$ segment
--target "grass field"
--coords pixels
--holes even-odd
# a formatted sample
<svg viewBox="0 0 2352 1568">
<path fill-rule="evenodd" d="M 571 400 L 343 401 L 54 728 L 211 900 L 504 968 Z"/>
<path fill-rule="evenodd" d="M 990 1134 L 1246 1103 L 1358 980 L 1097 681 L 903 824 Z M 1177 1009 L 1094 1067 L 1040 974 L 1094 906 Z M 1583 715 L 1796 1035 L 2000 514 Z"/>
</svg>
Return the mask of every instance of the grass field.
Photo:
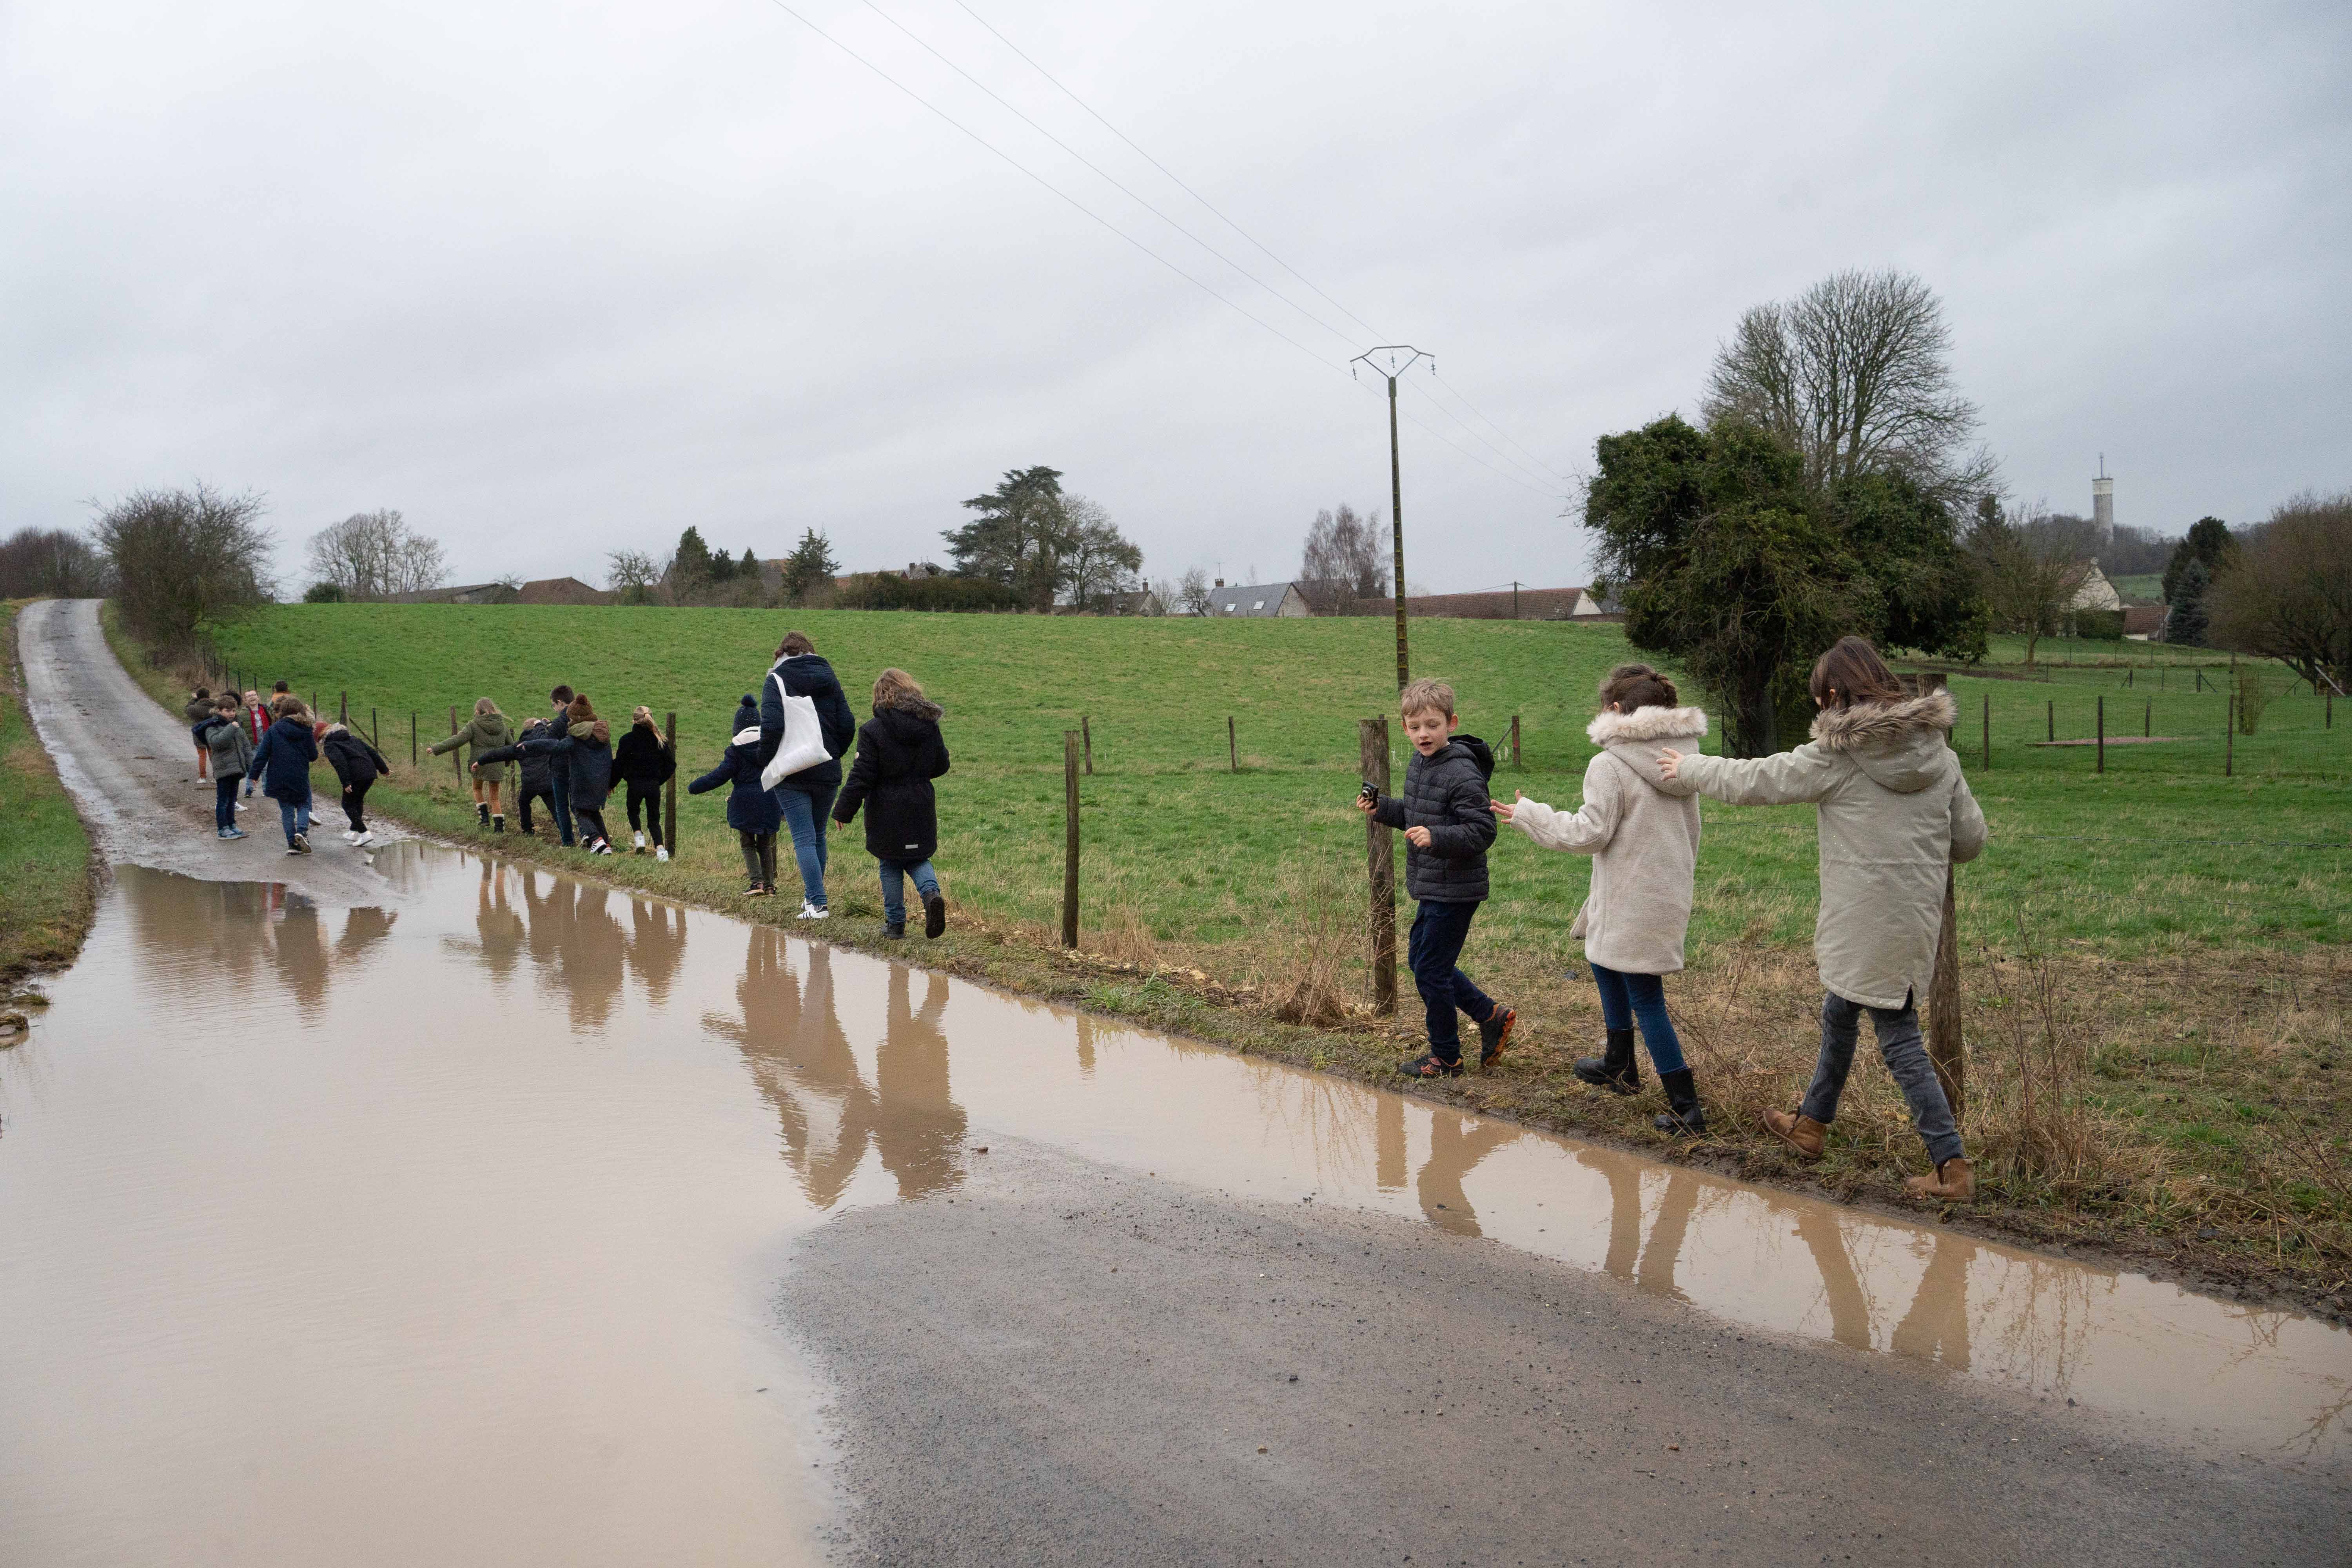
<svg viewBox="0 0 2352 1568">
<path fill-rule="evenodd" d="M 621 722 L 635 702 L 678 714 L 682 778 L 716 762 L 737 696 L 756 687 L 784 627 L 802 626 L 835 665 L 858 710 L 877 668 L 904 665 L 945 705 L 955 771 L 941 783 L 941 868 L 960 923 L 925 960 L 1335 1070 L 1376 1075 L 1410 1034 L 1407 1013 L 1289 1029 L 1271 1016 L 1301 975 L 1332 972 L 1347 995 L 1363 994 L 1357 720 L 1390 710 L 1394 654 L 1387 623 L 1360 619 L 1250 622 L 655 609 L 352 605 L 276 607 L 219 632 L 221 658 L 252 683 L 284 677 L 331 713 L 343 699 L 401 767 L 375 796 L 385 810 L 450 835 L 474 831 L 448 762 L 408 769 L 410 715 L 426 742 L 481 694 L 528 715 L 562 679 Z M 2323 1294 L 2352 1283 L 2352 1189 L 2346 1184 L 2346 1005 L 2352 997 L 2352 710 L 2336 728 L 2309 695 L 2274 697 L 2252 735 L 2227 742 L 2215 655 L 2144 646 L 2045 641 L 2029 682 L 2018 646 L 1951 681 L 1963 718 L 1955 741 L 1992 826 L 1991 847 L 1959 878 L 1974 1142 L 2010 1228 L 2148 1247 Z M 1812 1056 L 1814 832 L 1811 811 L 1707 808 L 1690 970 L 1671 987 L 1723 1130 L 1710 1147 L 1752 1175 L 1792 1173 L 1751 1124 L 1756 1108 L 1791 1100 Z M 1464 1103 L 1565 1129 L 1643 1141 L 1650 1103 L 1589 1095 L 1564 1070 L 1597 1035 L 1597 1012 L 1568 933 L 1590 867 L 1506 834 L 1465 965 L 1526 1013 L 1528 1043 L 1504 1072 L 1454 1090 Z M 1628 651 L 1615 626 L 1433 620 L 1413 626 L 1413 668 L 1456 684 L 1465 727 L 1506 750 L 1512 715 L 1520 717 L 1524 767 L 1495 782 L 1561 805 L 1577 800 L 1595 680 Z M 792 904 L 744 905 L 719 800 L 680 796 L 680 859 L 604 862 L 591 873 L 779 920 Z M 1860 1071 L 1823 1177 L 1838 1192 L 1883 1194 L 1921 1160 L 1883 1075 Z M 1084 963 L 1054 952 L 1063 839 L 1061 735 L 1089 720 L 1097 773 L 1084 782 Z M 869 942 L 879 900 L 856 829 L 833 856 L 834 936 Z M 2090 735 L 2104 695 L 2111 736 L 2152 729 L 2164 743 L 2095 750 L 2032 743 Z M 1240 771 L 1228 768 L 1226 719 L 1237 732 Z M 1980 755 L 1988 700 L 1993 759 Z"/>
<path fill-rule="evenodd" d="M 89 844 L 81 824 L 25 712 L 16 675 L 15 618 L 21 604 L 0 600 L 0 636 L 7 650 L 5 683 L 0 685 L 0 985 L 72 960 L 88 931 L 93 905 Z"/>
</svg>

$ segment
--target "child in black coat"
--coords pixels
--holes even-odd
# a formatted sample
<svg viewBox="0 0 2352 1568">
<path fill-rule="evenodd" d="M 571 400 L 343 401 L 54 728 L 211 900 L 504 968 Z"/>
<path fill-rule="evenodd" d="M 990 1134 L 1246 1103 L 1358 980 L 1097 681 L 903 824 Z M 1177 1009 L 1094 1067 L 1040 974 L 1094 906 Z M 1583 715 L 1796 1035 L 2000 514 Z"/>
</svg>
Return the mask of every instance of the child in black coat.
<svg viewBox="0 0 2352 1568">
<path fill-rule="evenodd" d="M 340 723 L 329 726 L 320 749 L 342 785 L 341 801 L 351 827 L 342 835 L 347 843 L 367 848 L 376 841 L 364 818 L 364 797 L 377 778 L 389 771 L 390 763 L 363 736 Z"/>
<path fill-rule="evenodd" d="M 632 728 L 614 744 L 613 774 L 625 783 L 626 815 L 634 837 L 634 853 L 644 854 L 649 831 L 656 859 L 666 861 L 670 858 L 662 837 L 660 791 L 675 772 L 675 759 L 656 725 L 650 710 L 641 704 L 635 709 Z"/>
<path fill-rule="evenodd" d="M 835 822 L 846 826 L 865 805 L 866 847 L 878 860 L 886 938 L 905 937 L 904 880 L 910 876 L 924 904 L 926 937 L 938 938 L 945 929 L 946 907 L 930 858 L 936 852 L 938 833 L 934 779 L 950 771 L 950 757 L 938 722 L 943 711 L 906 671 L 893 668 L 881 672 L 874 689 L 873 716 L 858 731 L 856 756 L 833 813 Z"/>
<path fill-rule="evenodd" d="M 782 815 L 772 793 L 761 784 L 761 733 L 759 704 L 753 697 L 745 693 L 735 714 L 730 742 L 716 768 L 689 784 L 688 794 L 700 795 L 731 782 L 727 812 L 729 824 L 738 831 L 748 878 L 747 896 L 759 897 L 774 894 L 777 861 L 777 833 Z"/>
</svg>

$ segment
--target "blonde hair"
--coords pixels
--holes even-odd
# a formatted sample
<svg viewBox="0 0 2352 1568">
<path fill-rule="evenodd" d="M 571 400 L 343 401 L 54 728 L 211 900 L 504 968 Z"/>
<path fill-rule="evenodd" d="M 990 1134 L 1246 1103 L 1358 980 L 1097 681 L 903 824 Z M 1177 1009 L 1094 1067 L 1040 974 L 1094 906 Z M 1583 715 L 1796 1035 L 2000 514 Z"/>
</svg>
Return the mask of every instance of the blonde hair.
<svg viewBox="0 0 2352 1568">
<path fill-rule="evenodd" d="M 1449 683 L 1431 679 L 1414 679 L 1402 689 L 1399 700 L 1401 711 L 1407 718 L 1417 712 L 1435 710 L 1449 718 L 1455 715 L 1455 694 Z"/>
<path fill-rule="evenodd" d="M 503 716 L 491 698 L 485 696 L 478 699 L 474 706 L 474 714 L 478 717 L 495 715 Z"/>
<path fill-rule="evenodd" d="M 651 710 L 646 705 L 636 705 L 633 712 L 634 724 L 654 727 L 654 721 Z"/>
<path fill-rule="evenodd" d="M 893 667 L 885 668 L 877 677 L 874 688 L 873 703 L 876 708 L 898 706 L 900 699 L 909 697 L 919 700 L 924 698 L 923 689 L 908 671 Z"/>
</svg>

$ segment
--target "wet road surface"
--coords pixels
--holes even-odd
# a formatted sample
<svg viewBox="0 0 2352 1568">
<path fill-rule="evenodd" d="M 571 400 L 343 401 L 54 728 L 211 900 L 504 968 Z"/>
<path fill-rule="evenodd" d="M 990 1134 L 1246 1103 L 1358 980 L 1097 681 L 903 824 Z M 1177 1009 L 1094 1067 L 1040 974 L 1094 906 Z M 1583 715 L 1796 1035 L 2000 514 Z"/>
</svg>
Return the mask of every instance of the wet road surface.
<svg viewBox="0 0 2352 1568">
<path fill-rule="evenodd" d="M 412 842 L 376 858 L 383 899 L 342 907 L 277 888 L 125 870 L 105 897 L 89 951 L 0 1072 L 0 1558 L 15 1563 L 1395 1563 L 1874 1562 L 1941 1552 L 2005 1562 L 2345 1562 L 2352 1548 L 2352 1336 L 2305 1319 L 1677 1169 L 1097 1020 L 709 915 Z"/>
</svg>

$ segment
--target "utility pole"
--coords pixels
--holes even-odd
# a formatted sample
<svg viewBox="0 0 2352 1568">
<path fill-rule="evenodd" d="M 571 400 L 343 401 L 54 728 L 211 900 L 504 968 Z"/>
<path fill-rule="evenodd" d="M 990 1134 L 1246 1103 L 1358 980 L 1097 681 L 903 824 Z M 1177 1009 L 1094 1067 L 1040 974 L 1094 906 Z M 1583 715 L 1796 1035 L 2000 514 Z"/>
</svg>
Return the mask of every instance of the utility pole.
<svg viewBox="0 0 2352 1568">
<path fill-rule="evenodd" d="M 1406 616 L 1406 592 L 1402 511 L 1401 469 L 1398 445 L 1397 378 L 1420 360 L 1428 359 L 1433 374 L 1434 357 L 1409 345 L 1380 345 L 1350 362 L 1351 379 L 1356 363 L 1363 363 L 1387 381 L 1391 465 L 1394 594 L 1398 683 L 1400 690 L 1410 681 Z M 1375 355 L 1385 356 L 1386 369 L 1375 359 Z"/>
</svg>

